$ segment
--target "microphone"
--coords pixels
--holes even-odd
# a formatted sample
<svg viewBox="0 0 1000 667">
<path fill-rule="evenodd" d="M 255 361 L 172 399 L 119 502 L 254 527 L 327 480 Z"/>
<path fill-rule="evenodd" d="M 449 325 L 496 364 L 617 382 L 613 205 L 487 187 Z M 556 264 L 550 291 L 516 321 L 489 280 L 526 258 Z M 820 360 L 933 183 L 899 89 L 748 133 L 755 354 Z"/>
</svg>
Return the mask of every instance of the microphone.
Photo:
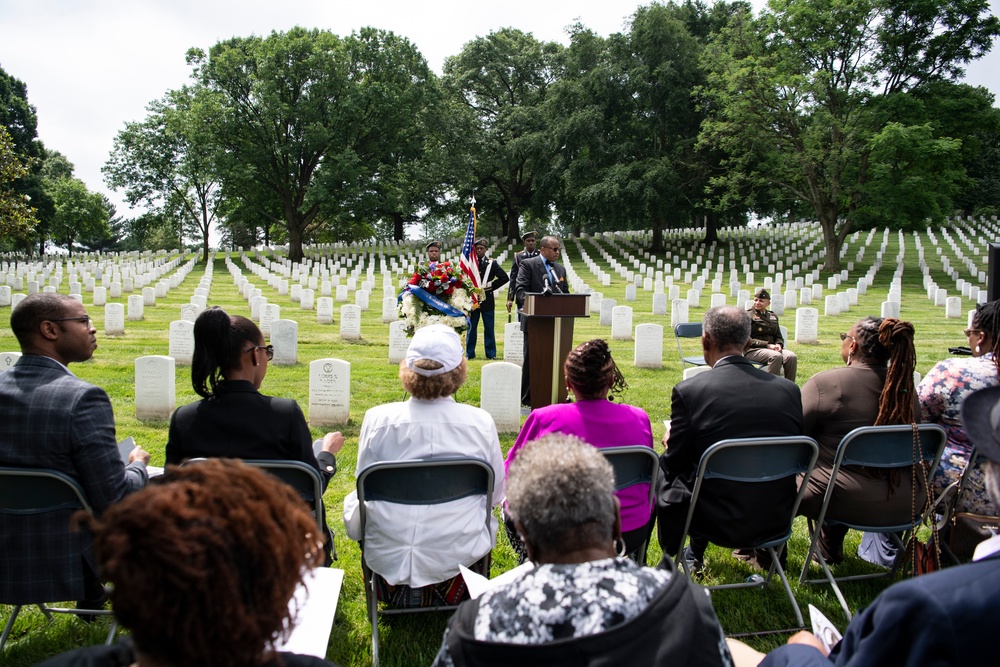
<svg viewBox="0 0 1000 667">
<path fill-rule="evenodd" d="M 547 270 L 543 275 L 543 289 L 542 291 L 543 295 L 550 295 L 553 293 L 551 284 L 548 275 Z"/>
</svg>

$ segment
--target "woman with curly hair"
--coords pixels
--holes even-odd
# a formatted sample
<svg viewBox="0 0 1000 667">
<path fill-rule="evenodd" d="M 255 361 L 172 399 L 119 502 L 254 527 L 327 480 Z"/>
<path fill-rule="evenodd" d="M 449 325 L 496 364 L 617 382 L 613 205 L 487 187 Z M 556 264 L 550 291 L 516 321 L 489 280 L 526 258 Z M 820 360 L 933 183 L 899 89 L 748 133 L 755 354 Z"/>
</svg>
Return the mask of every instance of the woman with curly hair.
<svg viewBox="0 0 1000 667">
<path fill-rule="evenodd" d="M 582 343 L 569 353 L 563 366 L 568 390 L 574 397 L 574 402 L 552 405 L 534 410 L 528 416 L 507 456 L 505 467 L 507 471 L 526 443 L 553 432 L 577 436 L 598 448 L 637 445 L 653 448 L 650 420 L 647 413 L 640 408 L 612 401 L 613 397 L 627 388 L 627 384 L 616 364 L 606 341 L 595 339 Z M 645 543 L 651 531 L 655 516 L 649 502 L 649 485 L 636 485 L 615 493 L 621 504 L 621 514 L 625 553 L 632 555 Z M 525 554 L 514 533 L 508 529 L 514 547 L 521 557 Z"/>
<path fill-rule="evenodd" d="M 111 599 L 116 619 L 132 633 L 114 646 L 89 647 L 66 653 L 44 663 L 45 667 L 124 667 L 130 665 L 168 667 L 211 665 L 218 667 L 327 667 L 332 663 L 313 657 L 274 651 L 273 644 L 288 637 L 291 618 L 289 602 L 307 570 L 322 562 L 322 536 L 317 534 L 315 521 L 291 487 L 237 460 L 213 459 L 194 465 L 168 469 L 167 474 L 107 509 L 100 518 L 87 517 L 102 575 L 113 584 Z"/>
<path fill-rule="evenodd" d="M 839 443 L 847 433 L 862 426 L 912 424 L 920 414 L 913 378 L 915 364 L 914 329 L 912 323 L 893 318 L 866 317 L 857 322 L 847 333 L 841 334 L 841 354 L 846 366 L 814 374 L 802 388 L 803 418 L 803 434 L 817 440 L 820 448 L 817 462 L 800 505 L 799 514 L 814 518 L 818 516 L 829 481 Z M 861 522 L 869 520 L 875 522 L 909 513 L 914 500 L 911 474 L 852 466 L 844 466 L 838 473 L 835 490 L 827 512 L 827 518 Z M 836 564 L 843 560 L 843 541 L 848 529 L 840 524 L 822 526 L 819 548 L 827 563 Z M 925 503 L 925 489 L 917 488 L 915 502 L 918 507 Z"/>
</svg>

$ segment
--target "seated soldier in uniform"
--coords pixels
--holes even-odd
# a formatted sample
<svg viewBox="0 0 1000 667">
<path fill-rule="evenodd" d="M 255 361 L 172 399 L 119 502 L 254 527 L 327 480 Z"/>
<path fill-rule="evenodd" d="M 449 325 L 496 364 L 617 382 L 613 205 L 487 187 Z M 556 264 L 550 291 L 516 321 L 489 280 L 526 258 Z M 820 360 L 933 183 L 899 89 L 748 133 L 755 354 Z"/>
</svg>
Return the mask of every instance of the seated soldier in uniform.
<svg viewBox="0 0 1000 667">
<path fill-rule="evenodd" d="M 797 366 L 796 354 L 784 348 L 785 342 L 780 331 L 778 318 L 773 311 L 769 310 L 770 302 L 770 293 L 761 287 L 755 294 L 752 308 L 747 310 L 751 317 L 751 337 L 744 355 L 748 359 L 755 362 L 766 364 L 768 372 L 775 375 L 782 375 L 782 367 L 784 378 L 795 381 Z"/>
</svg>

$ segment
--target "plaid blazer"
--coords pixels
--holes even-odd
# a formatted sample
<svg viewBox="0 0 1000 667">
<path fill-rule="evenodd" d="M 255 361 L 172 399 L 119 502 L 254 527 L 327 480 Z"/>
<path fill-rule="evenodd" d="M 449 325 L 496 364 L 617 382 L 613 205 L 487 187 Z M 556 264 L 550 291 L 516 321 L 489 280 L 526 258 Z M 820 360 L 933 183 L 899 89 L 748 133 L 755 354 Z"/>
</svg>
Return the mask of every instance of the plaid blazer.
<svg viewBox="0 0 1000 667">
<path fill-rule="evenodd" d="M 123 464 L 118 452 L 112 406 L 104 390 L 81 380 L 53 359 L 39 355 L 23 355 L 11 369 L 0 375 L 0 466 L 50 468 L 66 473 L 79 482 L 94 510 L 98 513 L 131 491 L 143 487 L 148 479 L 142 463 Z M 73 600 L 83 597 L 83 557 L 91 561 L 89 535 L 68 530 L 72 509 L 36 515 L 20 516 L 0 514 L 0 603 L 16 604 Z"/>
</svg>

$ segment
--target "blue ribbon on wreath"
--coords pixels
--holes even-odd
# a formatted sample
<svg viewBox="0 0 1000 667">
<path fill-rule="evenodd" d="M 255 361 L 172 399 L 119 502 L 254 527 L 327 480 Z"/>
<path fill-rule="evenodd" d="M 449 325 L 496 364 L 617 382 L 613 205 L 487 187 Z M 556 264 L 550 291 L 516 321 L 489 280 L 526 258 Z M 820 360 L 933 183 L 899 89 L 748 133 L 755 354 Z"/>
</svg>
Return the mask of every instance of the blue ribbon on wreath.
<svg viewBox="0 0 1000 667">
<path fill-rule="evenodd" d="M 471 322 L 468 316 L 464 312 L 445 302 L 436 296 L 421 288 L 415 285 L 407 285 L 397 298 L 397 303 L 401 302 L 404 295 L 408 292 L 426 304 L 434 308 L 443 314 L 452 317 L 463 317 L 468 325 L 471 326 Z"/>
</svg>

